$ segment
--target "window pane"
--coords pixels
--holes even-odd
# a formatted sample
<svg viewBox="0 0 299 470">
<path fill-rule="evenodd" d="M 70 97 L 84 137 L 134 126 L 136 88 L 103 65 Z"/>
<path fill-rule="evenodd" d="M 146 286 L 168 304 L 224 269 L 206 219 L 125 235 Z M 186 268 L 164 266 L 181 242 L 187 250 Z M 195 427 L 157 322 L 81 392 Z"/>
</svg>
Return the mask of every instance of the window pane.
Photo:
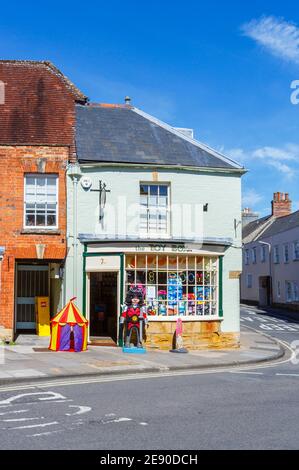
<svg viewBox="0 0 299 470">
<path fill-rule="evenodd" d="M 47 226 L 55 226 L 56 224 L 56 214 L 48 214 L 47 217 Z"/>
<path fill-rule="evenodd" d="M 148 193 L 148 186 L 146 185 L 140 185 L 140 194 L 143 195 L 147 195 Z"/>
<path fill-rule="evenodd" d="M 27 213 L 26 215 L 25 224 L 27 226 L 34 226 L 35 224 L 35 216 L 36 215 L 32 214 Z"/>
<path fill-rule="evenodd" d="M 159 192 L 160 196 L 167 196 L 168 191 L 166 190 L 168 190 L 168 186 L 164 185 L 160 185 L 162 186 L 159 186 Z"/>
<path fill-rule="evenodd" d="M 158 194 L 158 186 L 156 185 L 151 185 L 149 186 L 150 190 L 150 196 L 157 196 Z"/>
<path fill-rule="evenodd" d="M 36 220 L 36 225 L 39 226 L 45 226 L 45 214 L 39 213 L 37 213 Z"/>
</svg>

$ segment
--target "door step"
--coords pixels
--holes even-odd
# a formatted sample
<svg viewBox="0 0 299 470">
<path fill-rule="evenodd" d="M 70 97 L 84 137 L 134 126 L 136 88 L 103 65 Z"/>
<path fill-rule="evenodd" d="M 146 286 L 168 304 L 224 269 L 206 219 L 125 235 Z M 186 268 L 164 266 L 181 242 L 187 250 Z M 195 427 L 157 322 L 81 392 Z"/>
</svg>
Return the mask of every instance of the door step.
<svg viewBox="0 0 299 470">
<path fill-rule="evenodd" d="M 110 337 L 90 337 L 90 345 L 101 346 L 106 346 L 117 347 L 117 343 Z"/>
</svg>

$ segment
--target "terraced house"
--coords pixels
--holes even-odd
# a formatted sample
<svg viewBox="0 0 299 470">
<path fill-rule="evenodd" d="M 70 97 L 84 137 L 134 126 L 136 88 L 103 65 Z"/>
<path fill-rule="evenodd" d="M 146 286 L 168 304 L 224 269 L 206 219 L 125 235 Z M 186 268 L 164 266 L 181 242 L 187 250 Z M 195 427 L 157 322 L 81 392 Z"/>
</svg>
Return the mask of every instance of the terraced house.
<svg viewBox="0 0 299 470">
<path fill-rule="evenodd" d="M 16 333 L 23 331 L 36 331 L 35 300 L 37 296 L 49 298 L 50 310 L 55 313 L 62 300 L 62 270 L 66 253 L 66 180 L 65 176 L 67 165 L 74 157 L 74 133 L 75 103 L 86 103 L 86 97 L 50 62 L 18 61 L 1 60 L 0 65 L 0 310 L 0 337 L 14 337 Z"/>
<path fill-rule="evenodd" d="M 275 192 L 271 204 L 271 213 L 267 216 L 260 218 L 256 217 L 243 227 L 243 271 L 241 279 L 241 300 L 246 303 L 264 305 L 275 305 L 281 307 L 299 310 L 299 271 L 298 267 L 299 259 L 299 211 L 291 212 L 291 201 L 287 193 Z M 248 209 L 244 214 L 246 219 L 251 215 Z"/>
<path fill-rule="evenodd" d="M 245 170 L 240 165 L 194 139 L 192 129 L 177 129 L 132 106 L 128 98 L 125 105 L 96 104 L 76 107 L 76 138 L 77 162 L 68 169 L 68 254 L 66 262 L 66 297 L 77 296 L 77 302 L 89 321 L 89 338 L 93 342 L 110 341 L 116 344 L 119 340 L 119 315 L 126 293 L 135 285 L 144 292 L 149 320 L 146 342 L 148 348 L 171 349 L 177 318 L 182 318 L 184 345 L 189 348 L 237 346 L 239 342 L 239 279 L 242 261 L 241 230 L 241 177 Z"/>
</svg>

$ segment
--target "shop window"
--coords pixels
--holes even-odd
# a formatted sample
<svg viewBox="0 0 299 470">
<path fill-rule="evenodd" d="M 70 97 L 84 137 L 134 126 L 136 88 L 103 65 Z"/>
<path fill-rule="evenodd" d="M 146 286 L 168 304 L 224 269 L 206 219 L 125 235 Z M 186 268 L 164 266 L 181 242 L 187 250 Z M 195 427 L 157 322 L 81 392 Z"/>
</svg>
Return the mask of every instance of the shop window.
<svg viewBox="0 0 299 470">
<path fill-rule="evenodd" d="M 163 235 L 168 234 L 169 230 L 169 184 L 145 184 L 140 184 L 140 232 L 148 234 Z"/>
<path fill-rule="evenodd" d="M 30 228 L 57 228 L 58 222 L 58 176 L 53 175 L 27 174 L 29 175 L 25 175 L 24 206 L 24 226 Z"/>
<path fill-rule="evenodd" d="M 218 307 L 217 303 L 218 295 L 218 259 L 215 257 L 211 257 L 176 255 L 157 255 L 153 254 L 141 255 L 126 255 L 126 293 L 132 288 L 138 287 L 143 293 L 149 316 L 173 316 L 177 315 L 188 316 L 217 316 L 218 312 Z"/>
</svg>

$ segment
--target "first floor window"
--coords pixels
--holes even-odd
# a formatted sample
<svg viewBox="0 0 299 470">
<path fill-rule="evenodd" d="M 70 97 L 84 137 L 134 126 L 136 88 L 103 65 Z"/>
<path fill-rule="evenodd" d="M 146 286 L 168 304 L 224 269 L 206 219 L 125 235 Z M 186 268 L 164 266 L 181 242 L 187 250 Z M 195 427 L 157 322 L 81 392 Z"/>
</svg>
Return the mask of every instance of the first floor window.
<svg viewBox="0 0 299 470">
<path fill-rule="evenodd" d="M 45 228 L 43 227 L 56 228 L 58 225 L 58 175 L 40 174 L 25 174 L 24 221 L 24 226 L 32 228 Z"/>
<path fill-rule="evenodd" d="M 142 183 L 140 186 L 140 230 L 142 233 L 159 235 L 165 235 L 169 233 L 169 184 L 150 184 Z"/>
<path fill-rule="evenodd" d="M 293 245 L 293 259 L 295 260 L 299 260 L 299 241 L 295 241 Z"/>
<path fill-rule="evenodd" d="M 284 246 L 284 263 L 288 263 L 289 261 L 289 246 L 290 245 L 286 244 Z"/>
<path fill-rule="evenodd" d="M 279 246 L 277 245 L 278 246 L 274 246 L 274 263 L 278 264 L 280 262 L 279 257 Z"/>
<path fill-rule="evenodd" d="M 135 255 L 126 255 L 126 292 L 136 287 L 141 290 L 144 296 L 147 309 L 149 316 L 169 316 L 178 315 L 191 316 L 218 315 L 218 258 L 214 257 L 202 256 L 139 254 Z"/>
<path fill-rule="evenodd" d="M 252 288 L 252 274 L 247 274 L 246 281 L 246 287 L 248 288 Z"/>
<path fill-rule="evenodd" d="M 266 260 L 266 248 L 263 244 L 260 248 L 261 262 L 265 262 Z"/>
</svg>

